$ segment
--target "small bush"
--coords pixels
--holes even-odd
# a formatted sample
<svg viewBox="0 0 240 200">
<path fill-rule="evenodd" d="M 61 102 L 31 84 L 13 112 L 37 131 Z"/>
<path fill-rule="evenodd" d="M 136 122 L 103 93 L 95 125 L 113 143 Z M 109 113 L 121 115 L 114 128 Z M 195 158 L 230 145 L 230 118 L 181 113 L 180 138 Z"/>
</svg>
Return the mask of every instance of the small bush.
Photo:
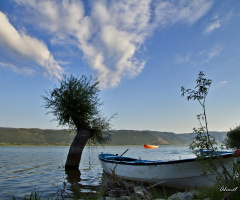
<svg viewBox="0 0 240 200">
<path fill-rule="evenodd" d="M 239 149 L 240 147 L 240 124 L 239 126 L 235 127 L 237 128 L 231 129 L 230 130 L 227 134 L 227 138 L 225 142 L 228 148 L 234 148 L 232 149 L 236 148 Z"/>
</svg>

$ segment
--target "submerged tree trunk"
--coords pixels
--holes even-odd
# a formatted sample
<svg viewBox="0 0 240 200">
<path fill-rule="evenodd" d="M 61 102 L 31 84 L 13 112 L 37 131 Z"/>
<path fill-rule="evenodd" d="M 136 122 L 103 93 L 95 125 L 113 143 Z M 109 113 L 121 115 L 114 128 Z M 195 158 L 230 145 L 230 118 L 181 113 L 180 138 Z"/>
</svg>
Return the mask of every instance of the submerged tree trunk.
<svg viewBox="0 0 240 200">
<path fill-rule="evenodd" d="M 74 139 L 70 147 L 65 166 L 65 169 L 78 169 L 79 167 L 80 162 L 82 154 L 82 152 L 87 142 L 90 137 L 90 131 L 88 130 L 78 130 L 77 134 Z"/>
</svg>

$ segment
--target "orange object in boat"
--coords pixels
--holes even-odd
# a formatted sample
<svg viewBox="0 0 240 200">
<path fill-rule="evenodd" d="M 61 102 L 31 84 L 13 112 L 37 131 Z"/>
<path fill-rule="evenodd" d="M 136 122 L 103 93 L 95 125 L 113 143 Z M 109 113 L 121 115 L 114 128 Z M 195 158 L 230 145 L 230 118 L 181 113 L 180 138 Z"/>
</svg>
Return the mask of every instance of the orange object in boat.
<svg viewBox="0 0 240 200">
<path fill-rule="evenodd" d="M 144 144 L 144 148 L 158 148 L 158 145 L 156 145 Z"/>
</svg>

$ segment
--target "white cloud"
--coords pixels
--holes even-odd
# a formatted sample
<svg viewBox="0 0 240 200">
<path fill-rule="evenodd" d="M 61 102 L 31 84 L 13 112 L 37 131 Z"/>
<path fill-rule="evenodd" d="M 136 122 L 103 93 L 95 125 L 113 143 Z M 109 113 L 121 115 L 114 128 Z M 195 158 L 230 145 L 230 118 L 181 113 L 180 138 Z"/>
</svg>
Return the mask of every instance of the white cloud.
<svg viewBox="0 0 240 200">
<path fill-rule="evenodd" d="M 53 77 L 54 76 L 60 79 L 62 74 L 63 70 L 54 59 L 47 47 L 43 42 L 35 38 L 29 36 L 23 32 L 18 32 L 11 24 L 8 19 L 4 13 L 0 12 L 0 46 L 2 46 L 14 56 L 18 55 L 18 58 L 28 59 L 36 62 L 40 65 L 45 68 L 45 75 Z M 6 66 L 16 72 L 19 72 L 20 69 L 13 65 L 9 64 Z M 27 73 L 32 73 L 32 69 L 24 67 L 20 71 L 24 71 Z"/>
<path fill-rule="evenodd" d="M 60 1 L 44 0 L 40 1 L 34 0 L 15 0 L 16 3 L 25 7 L 28 18 L 25 18 L 29 23 L 36 24 L 40 27 L 52 33 L 52 44 L 69 43 L 74 44 L 73 39 L 76 46 L 83 52 L 83 56 L 97 75 L 103 87 L 115 87 L 120 83 L 122 78 L 126 76 L 134 77 L 140 73 L 145 66 L 145 60 L 138 59 L 137 54 L 147 37 L 150 36 L 157 27 L 163 27 L 171 25 L 175 23 L 184 23 L 190 25 L 194 23 L 204 15 L 212 5 L 212 1 L 206 0 L 199 1 L 183 0 L 158 1 L 146 0 L 123 0 L 119 1 L 115 0 L 90 1 L 89 5 L 90 9 L 86 10 L 82 2 L 75 0 L 58 0 Z"/>
<path fill-rule="evenodd" d="M 204 34 L 209 35 L 213 32 L 221 27 L 221 22 L 218 18 L 217 20 L 209 24 L 208 25 L 205 29 L 204 32 Z"/>
</svg>

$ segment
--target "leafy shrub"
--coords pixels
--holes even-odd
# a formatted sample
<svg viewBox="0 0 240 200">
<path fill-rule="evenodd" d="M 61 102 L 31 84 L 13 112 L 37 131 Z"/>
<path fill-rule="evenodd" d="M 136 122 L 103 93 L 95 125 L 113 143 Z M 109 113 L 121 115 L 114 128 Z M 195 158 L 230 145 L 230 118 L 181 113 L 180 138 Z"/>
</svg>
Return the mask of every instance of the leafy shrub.
<svg viewBox="0 0 240 200">
<path fill-rule="evenodd" d="M 236 148 L 239 149 L 240 147 L 240 124 L 239 126 L 235 127 L 237 128 L 231 129 L 230 130 L 227 134 L 226 144 L 228 148 L 234 148 L 232 149 Z"/>
</svg>

